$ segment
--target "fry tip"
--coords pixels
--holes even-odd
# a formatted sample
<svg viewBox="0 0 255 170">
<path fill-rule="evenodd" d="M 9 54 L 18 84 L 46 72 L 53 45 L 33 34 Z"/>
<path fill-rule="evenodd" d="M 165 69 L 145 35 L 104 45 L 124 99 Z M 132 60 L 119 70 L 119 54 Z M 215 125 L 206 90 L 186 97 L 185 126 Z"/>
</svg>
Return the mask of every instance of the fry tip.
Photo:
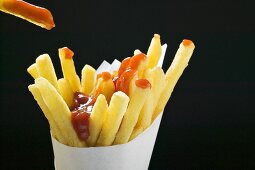
<svg viewBox="0 0 255 170">
<path fill-rule="evenodd" d="M 158 34 L 154 34 L 154 38 L 156 38 L 160 39 L 160 35 Z"/>
<path fill-rule="evenodd" d="M 73 58 L 74 52 L 67 47 L 62 47 L 64 48 L 59 48 L 59 52 L 63 51 L 61 52 L 63 52 L 66 59 L 72 59 Z"/>
<path fill-rule="evenodd" d="M 186 39 L 185 38 L 182 42 L 184 46 L 190 46 L 188 45 L 192 44 L 194 43 L 190 40 Z"/>
</svg>

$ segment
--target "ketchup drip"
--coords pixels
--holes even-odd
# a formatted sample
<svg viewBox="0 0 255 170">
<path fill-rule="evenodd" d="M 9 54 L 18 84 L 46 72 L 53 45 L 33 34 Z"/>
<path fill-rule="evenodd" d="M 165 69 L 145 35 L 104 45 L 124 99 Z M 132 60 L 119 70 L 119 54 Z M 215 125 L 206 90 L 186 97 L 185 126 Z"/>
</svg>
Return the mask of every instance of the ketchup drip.
<svg viewBox="0 0 255 170">
<path fill-rule="evenodd" d="M 72 59 L 74 55 L 74 52 L 67 47 L 63 47 L 63 48 L 58 49 L 61 50 L 66 54 L 64 55 L 66 59 Z"/>
<path fill-rule="evenodd" d="M 95 100 L 92 98 L 80 92 L 76 92 L 75 94 L 74 92 L 73 105 L 71 108 L 71 117 L 73 126 L 80 140 L 87 140 L 87 139 L 89 136 L 89 121 L 90 115 L 92 111 Z"/>
<path fill-rule="evenodd" d="M 80 140 L 86 140 L 89 136 L 89 119 L 95 102 L 98 95 L 102 93 L 102 90 L 100 86 L 99 86 L 95 93 L 93 97 L 87 96 L 84 94 L 80 92 L 76 92 L 74 95 L 73 102 L 73 106 L 71 107 L 72 117 L 72 123 L 75 130 Z M 129 88 L 130 82 L 137 73 L 140 63 L 146 59 L 146 55 L 142 53 L 139 54 L 132 57 L 125 58 L 122 62 L 117 74 L 112 75 L 108 72 L 103 72 L 97 75 L 97 79 L 102 78 L 104 82 L 105 81 L 112 80 L 115 86 L 115 91 L 121 91 L 127 94 L 128 96 L 129 92 Z M 150 82 L 146 79 L 139 79 L 134 81 L 137 87 L 144 88 L 150 88 L 151 86 Z M 68 53 L 70 58 L 72 58 L 73 54 L 66 48 L 65 49 Z"/>
<path fill-rule="evenodd" d="M 139 65 L 142 61 L 146 59 L 146 55 L 144 53 L 140 53 L 130 58 L 131 57 L 126 58 L 122 61 L 121 65 L 118 71 L 118 77 L 114 77 L 113 80 L 113 81 L 115 85 L 115 90 L 117 91 L 121 91 L 127 94 L 128 96 L 129 92 L 129 86 L 130 82 L 137 72 Z M 142 83 L 138 83 L 138 87 L 140 84 Z"/>
<path fill-rule="evenodd" d="M 97 75 L 97 79 L 102 78 L 104 78 L 102 79 L 106 81 L 112 78 L 111 74 L 108 72 L 103 72 Z"/>
<path fill-rule="evenodd" d="M 194 42 L 190 41 L 192 40 L 184 39 L 182 42 L 184 46 L 188 46 Z"/>
</svg>

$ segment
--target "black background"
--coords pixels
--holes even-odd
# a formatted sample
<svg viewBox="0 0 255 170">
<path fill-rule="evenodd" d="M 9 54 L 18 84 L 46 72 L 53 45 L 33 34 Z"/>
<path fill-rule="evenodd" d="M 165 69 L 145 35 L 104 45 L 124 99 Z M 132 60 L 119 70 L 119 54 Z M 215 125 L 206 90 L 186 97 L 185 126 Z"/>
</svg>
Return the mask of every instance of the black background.
<svg viewBox="0 0 255 170">
<path fill-rule="evenodd" d="M 32 96 L 27 89 L 28 84 L 33 83 L 33 79 L 26 73 L 26 68 L 33 63 L 38 55 L 48 53 L 52 58 L 58 77 L 61 77 L 60 66 L 57 54 L 57 49 L 64 46 L 71 48 L 75 53 L 75 62 L 78 74 L 86 62 L 96 68 L 105 59 L 110 62 L 115 58 L 120 59 L 132 55 L 134 49 L 138 48 L 146 53 L 153 33 L 160 33 L 162 42 L 168 44 L 164 67 L 164 71 L 168 68 L 180 42 L 185 38 L 192 39 L 196 46 L 195 51 L 188 67 L 178 83 L 165 111 L 151 161 L 150 169 L 255 169 L 254 143 L 255 85 L 255 78 L 254 74 L 255 60 L 254 47 L 255 43 L 254 14 L 252 4 L 247 1 L 194 0 L 186 1 L 115 1 L 111 0 L 105 1 L 58 1 L 47 0 L 33 1 L 28 1 L 52 10 L 56 26 L 51 32 L 9 15 L 0 12 L 0 49 L 1 65 L 0 69 L 1 79 L 1 117 L 0 121 L 1 169 L 53 169 L 53 155 L 48 126 L 47 122 Z"/>
</svg>

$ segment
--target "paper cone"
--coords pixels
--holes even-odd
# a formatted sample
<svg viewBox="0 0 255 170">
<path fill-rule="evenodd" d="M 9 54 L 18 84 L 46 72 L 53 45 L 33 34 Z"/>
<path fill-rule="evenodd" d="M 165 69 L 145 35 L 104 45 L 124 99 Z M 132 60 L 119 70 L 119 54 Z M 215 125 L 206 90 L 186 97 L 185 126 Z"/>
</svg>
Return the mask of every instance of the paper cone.
<svg viewBox="0 0 255 170">
<path fill-rule="evenodd" d="M 162 111 L 148 129 L 131 141 L 126 144 L 117 145 L 105 147 L 97 147 L 79 148 L 67 146 L 58 142 L 57 140 L 52 137 L 52 141 L 54 154 L 55 158 L 55 169 L 58 170 L 146 170 L 148 169 L 158 130 L 163 112 Z M 118 60 L 114 60 L 110 65 L 106 60 L 101 64 L 97 70 L 97 74 L 103 71 L 109 71 L 118 70 L 120 63 Z M 162 45 L 162 53 L 158 65 L 160 67 L 162 66 L 165 54 L 167 48 L 167 44 Z"/>
<path fill-rule="evenodd" d="M 141 134 L 131 141 L 126 144 L 116 145 L 105 147 L 92 147 L 84 148 L 70 147 L 60 143 L 52 137 L 52 141 L 54 154 L 55 158 L 55 169 L 58 170 L 147 170 L 149 166 L 150 161 L 156 138 L 158 131 L 162 115 L 162 112 L 155 120 L 150 127 Z"/>
</svg>

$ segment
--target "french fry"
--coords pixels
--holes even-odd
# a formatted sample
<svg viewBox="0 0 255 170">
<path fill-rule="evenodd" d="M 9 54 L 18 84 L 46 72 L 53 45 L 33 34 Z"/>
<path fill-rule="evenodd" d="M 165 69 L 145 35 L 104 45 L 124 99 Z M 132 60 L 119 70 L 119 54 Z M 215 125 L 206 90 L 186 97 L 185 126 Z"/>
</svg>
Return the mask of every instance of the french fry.
<svg viewBox="0 0 255 170">
<path fill-rule="evenodd" d="M 36 67 L 38 72 L 40 76 L 45 78 L 46 79 L 59 91 L 58 83 L 57 82 L 57 78 L 53 64 L 49 55 L 48 54 L 44 54 L 37 57 L 36 62 Z"/>
<path fill-rule="evenodd" d="M 33 5 L 21 0 L 0 0 L 0 11 L 2 11 L 4 12 L 15 16 L 26 20 L 32 23 L 41 27 L 49 30 L 53 28 L 55 26 L 52 15 L 50 11 L 44 8 Z"/>
<path fill-rule="evenodd" d="M 153 115 L 157 105 L 159 99 L 161 94 L 163 91 L 165 87 L 166 83 L 166 78 L 163 69 L 159 67 L 154 67 L 151 74 L 153 78 L 152 82 L 153 86 L 151 91 L 152 91 L 153 108 L 152 109 L 153 112 L 150 112 L 151 115 L 147 116 L 149 117 L 148 121 L 150 121 L 149 125 L 151 124 L 153 119 Z M 146 129 L 148 126 L 145 126 Z M 149 124 L 145 123 L 146 124 L 148 125 Z"/>
<path fill-rule="evenodd" d="M 49 123 L 52 135 L 60 142 L 67 145 L 66 140 L 63 135 L 53 118 L 52 114 L 49 110 L 45 103 L 46 102 L 44 102 L 39 90 L 38 89 L 34 83 L 33 85 L 29 85 L 28 88 L 29 90 L 32 94 L 43 112 Z"/>
<path fill-rule="evenodd" d="M 104 81 L 103 82 L 100 87 L 101 87 L 102 92 L 101 94 L 105 95 L 106 98 L 109 103 L 110 101 L 112 96 L 115 90 L 115 87 L 113 82 L 110 78 L 110 80 Z"/>
<path fill-rule="evenodd" d="M 92 67 L 88 65 L 85 65 L 82 70 L 81 85 L 81 92 L 82 92 L 87 95 L 90 95 L 94 88 L 95 84 L 96 70 Z"/>
<path fill-rule="evenodd" d="M 124 115 L 122 122 L 115 139 L 114 144 L 120 144 L 127 143 L 137 122 L 140 112 L 149 93 L 150 89 L 150 87 L 145 88 L 136 87 L 134 92 L 133 95 L 131 95 L 129 104 L 126 112 Z"/>
<path fill-rule="evenodd" d="M 123 117 L 128 105 L 129 99 L 129 97 L 124 93 L 120 91 L 114 93 L 111 99 L 109 106 L 107 110 L 106 118 L 103 124 L 101 132 L 96 144 L 98 146 L 107 146 L 112 145 L 113 142 L 115 138 L 115 136 L 118 130 Z"/>
<path fill-rule="evenodd" d="M 162 50 L 161 45 L 160 39 L 160 35 L 156 34 L 154 34 L 154 36 L 151 41 L 150 45 L 147 52 L 148 61 L 147 62 L 147 68 L 152 68 L 156 66 L 158 62 L 161 55 Z"/>
<path fill-rule="evenodd" d="M 136 128 L 135 128 L 132 133 L 129 139 L 129 141 L 133 140 L 134 139 L 143 132 L 143 128 L 141 126 Z"/>
<path fill-rule="evenodd" d="M 94 105 L 92 112 L 90 116 L 89 123 L 89 137 L 86 141 L 88 145 L 89 146 L 93 146 L 95 145 L 101 131 L 103 123 L 108 106 L 106 99 L 104 95 L 100 94 L 97 98 L 97 99 Z"/>
<path fill-rule="evenodd" d="M 81 88 L 80 81 L 80 80 L 77 74 L 75 68 L 73 58 L 74 53 L 69 49 L 66 47 L 64 47 L 59 49 L 59 56 L 61 64 L 63 75 L 65 79 L 69 81 L 70 84 L 73 91 L 74 92 L 79 92 Z"/>
<path fill-rule="evenodd" d="M 65 101 L 68 106 L 71 107 L 73 103 L 73 92 L 69 83 L 66 79 L 62 78 L 58 80 L 59 91 L 61 95 Z"/>
<path fill-rule="evenodd" d="M 36 65 L 35 63 L 33 64 L 27 68 L 27 72 L 35 79 L 39 77 L 40 76 L 37 70 Z"/>
<path fill-rule="evenodd" d="M 71 112 L 62 97 L 56 90 L 46 79 L 42 78 L 37 78 L 36 80 L 35 78 L 35 83 L 40 92 L 45 103 L 49 110 L 52 114 L 52 116 L 57 125 L 63 133 L 64 137 L 66 140 L 67 145 L 79 147 L 86 146 L 86 144 L 84 141 L 80 141 L 75 131 L 71 122 Z"/>
<path fill-rule="evenodd" d="M 192 55 L 195 46 L 193 42 L 189 40 L 183 40 L 178 49 L 173 61 L 171 65 L 168 69 L 166 73 L 166 85 L 164 89 L 161 93 L 160 97 L 158 101 L 156 109 L 153 116 L 153 120 L 155 119 L 160 112 L 162 112 L 166 104 L 169 99 L 176 84 L 182 74 L 184 70 L 188 65 L 188 63 Z"/>
<path fill-rule="evenodd" d="M 146 128 L 150 126 L 152 118 L 153 113 L 157 103 L 155 102 L 158 100 L 160 92 L 163 90 L 165 83 L 165 76 L 163 70 L 159 67 L 155 67 L 152 69 L 147 69 L 145 72 L 145 78 L 150 81 L 152 87 L 150 92 L 143 106 L 137 123 L 134 129 L 134 135 L 131 136 L 137 136 L 141 130 L 137 130 L 137 129 L 141 129 L 145 130 Z"/>
<path fill-rule="evenodd" d="M 144 77 L 144 71 L 145 71 L 148 60 L 147 56 L 145 59 L 146 60 L 141 61 L 139 65 L 137 70 L 138 74 L 138 78 L 140 78 L 140 79 Z"/>
<path fill-rule="evenodd" d="M 112 80 L 113 79 L 110 79 L 106 80 L 102 78 L 98 78 L 96 86 L 93 92 L 92 93 L 93 96 L 97 97 L 99 94 L 103 94 L 106 98 L 107 102 L 109 103 L 113 94 L 115 90 L 115 86 Z"/>
</svg>

